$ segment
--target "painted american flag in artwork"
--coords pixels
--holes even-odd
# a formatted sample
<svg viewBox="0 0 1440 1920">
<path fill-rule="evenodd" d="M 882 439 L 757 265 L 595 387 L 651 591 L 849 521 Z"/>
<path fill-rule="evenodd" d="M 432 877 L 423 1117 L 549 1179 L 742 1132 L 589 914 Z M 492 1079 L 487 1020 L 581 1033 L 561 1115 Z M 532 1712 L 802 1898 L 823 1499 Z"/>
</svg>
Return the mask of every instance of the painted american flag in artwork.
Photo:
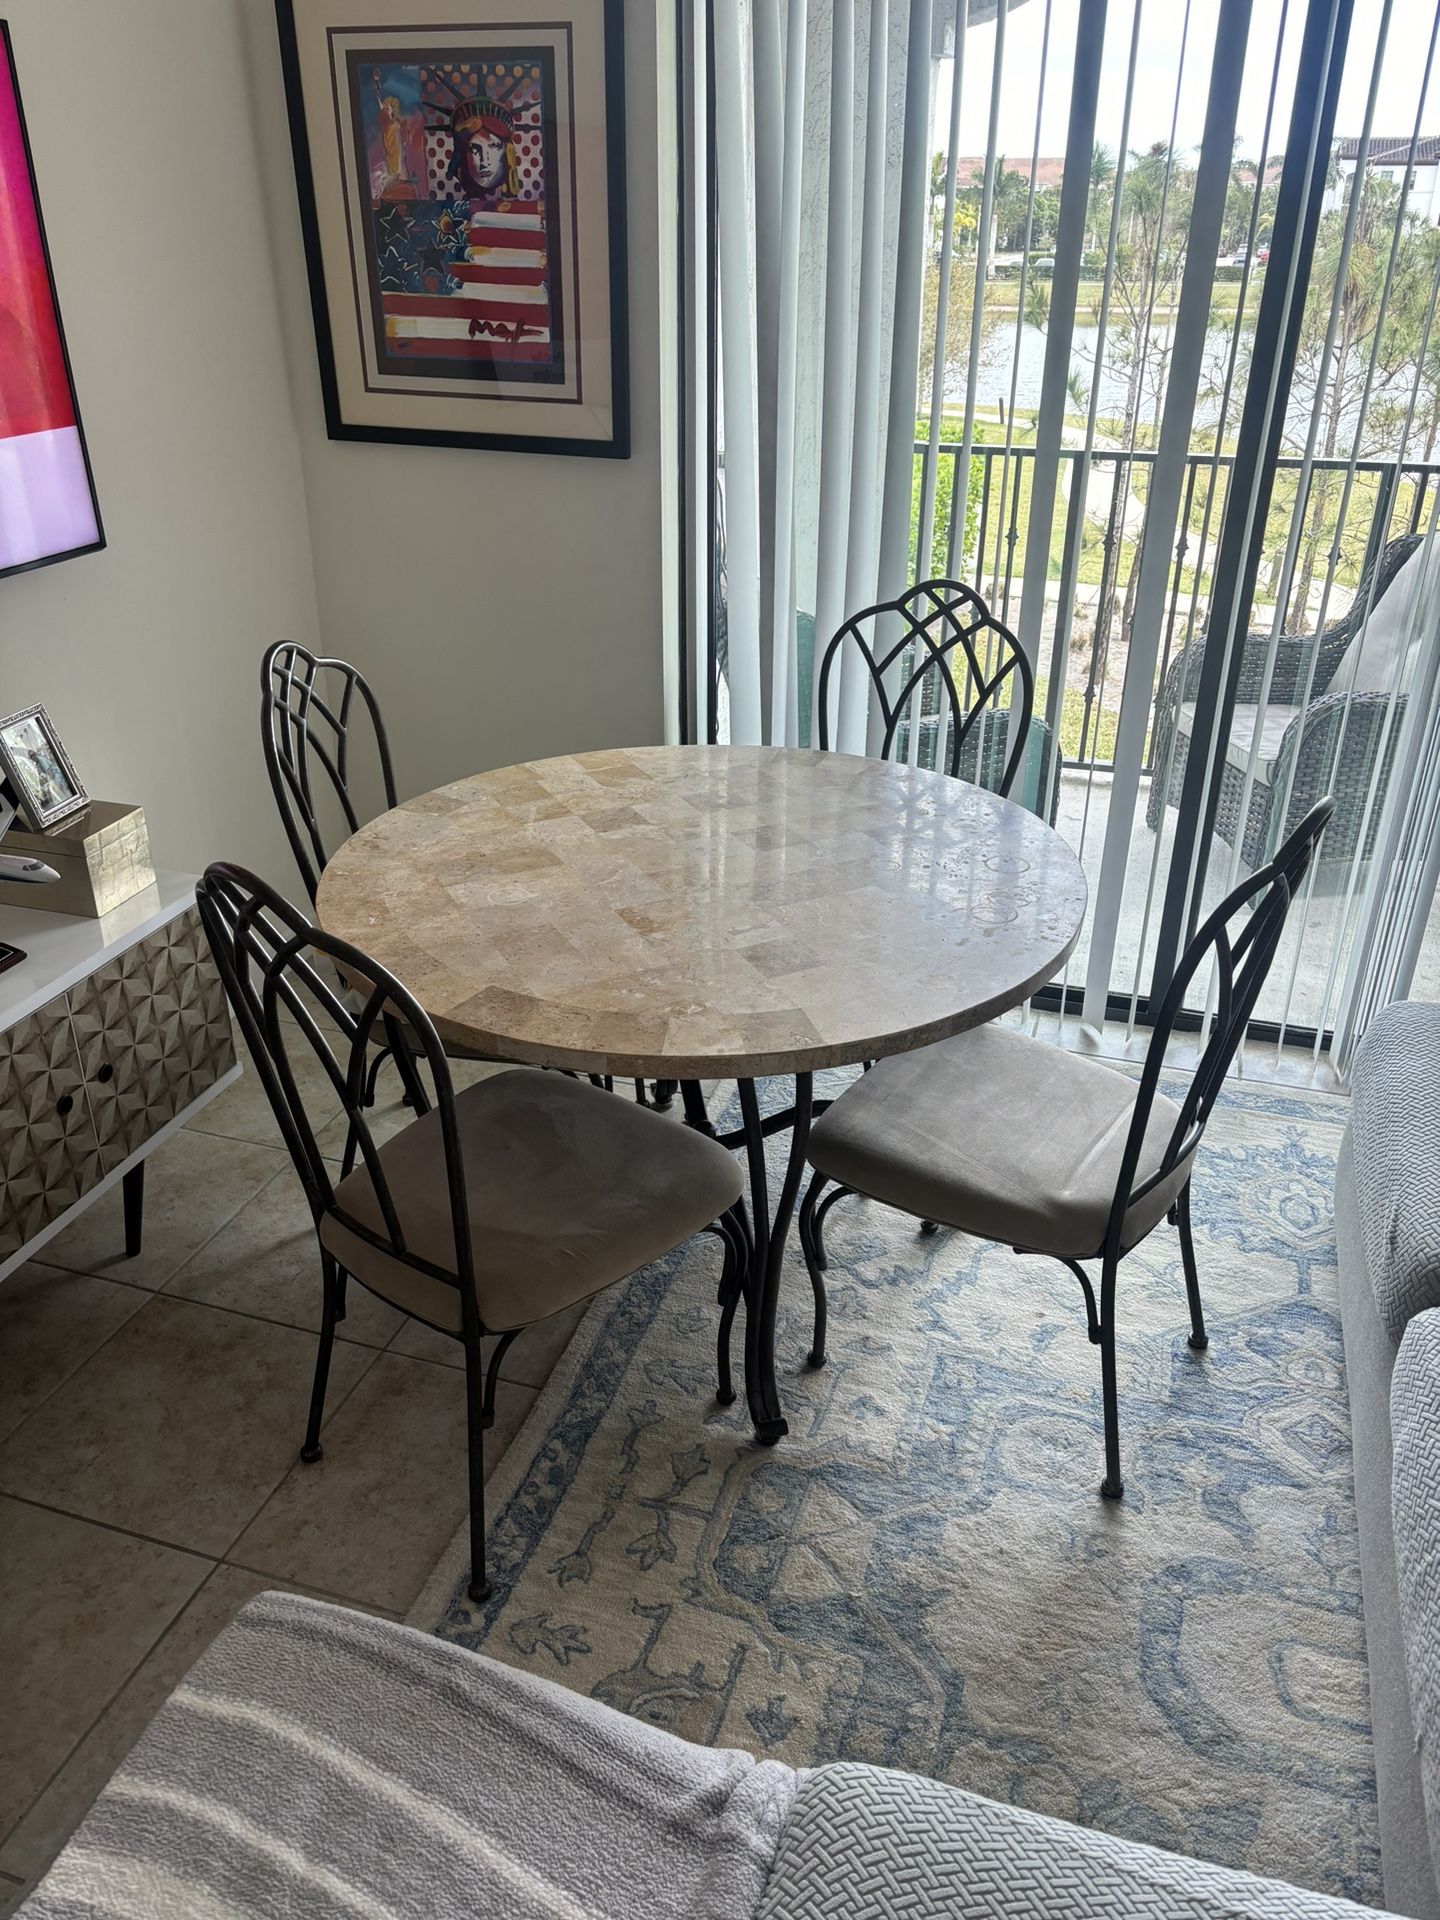
<svg viewBox="0 0 1440 1920">
<path fill-rule="evenodd" d="M 453 377 L 555 379 L 563 377 L 563 340 L 553 283 L 547 196 L 549 49 L 519 51 L 493 60 L 354 60 L 350 70 L 371 198 L 373 287 L 379 365 L 385 371 Z"/>
<path fill-rule="evenodd" d="M 471 211 L 464 227 L 465 255 L 450 262 L 448 273 L 459 284 L 455 293 L 433 295 L 393 292 L 382 293 L 387 339 L 398 353 L 414 343 L 446 354 L 546 362 L 552 357 L 547 248 L 543 203 L 502 200 L 492 209 Z"/>
</svg>

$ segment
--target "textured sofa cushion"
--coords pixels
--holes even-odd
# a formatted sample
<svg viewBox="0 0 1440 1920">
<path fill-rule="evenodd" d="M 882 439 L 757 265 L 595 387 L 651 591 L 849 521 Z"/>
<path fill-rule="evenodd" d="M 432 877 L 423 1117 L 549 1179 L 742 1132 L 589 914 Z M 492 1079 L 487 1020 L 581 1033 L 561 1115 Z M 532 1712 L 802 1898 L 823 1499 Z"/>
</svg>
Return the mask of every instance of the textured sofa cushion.
<svg viewBox="0 0 1440 1920">
<path fill-rule="evenodd" d="M 1393 1373 L 1391 1393 L 1393 1462 L 1392 1513 L 1412 1715 L 1416 1733 L 1432 1857 L 1440 1877 L 1440 1309 L 1413 1317 L 1403 1337 Z"/>
<path fill-rule="evenodd" d="M 1384 1008 L 1372 1023 L 1357 1053 L 1352 1076 L 1351 1133 L 1355 1181 L 1369 1274 L 1381 1318 L 1396 1343 L 1414 1313 L 1440 1305 L 1440 1006 L 1408 1001 Z"/>
<path fill-rule="evenodd" d="M 984 1799 L 935 1782 L 884 1769 L 842 1762 L 803 1774 L 756 1920 L 992 1920 L 1264 1920 L 1375 1920 L 1375 1910 L 1240 1872 L 1227 1870 Z"/>
</svg>

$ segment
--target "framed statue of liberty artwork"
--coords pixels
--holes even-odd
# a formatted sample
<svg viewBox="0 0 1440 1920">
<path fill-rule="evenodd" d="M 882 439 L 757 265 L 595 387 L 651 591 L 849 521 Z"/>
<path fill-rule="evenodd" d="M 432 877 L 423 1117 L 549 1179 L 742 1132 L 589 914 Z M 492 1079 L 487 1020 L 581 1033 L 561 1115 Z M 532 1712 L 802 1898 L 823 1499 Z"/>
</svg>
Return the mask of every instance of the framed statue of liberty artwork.
<svg viewBox="0 0 1440 1920">
<path fill-rule="evenodd" d="M 332 438 L 623 457 L 629 452 L 623 115 L 622 0 L 275 0 L 328 430 Z"/>
</svg>

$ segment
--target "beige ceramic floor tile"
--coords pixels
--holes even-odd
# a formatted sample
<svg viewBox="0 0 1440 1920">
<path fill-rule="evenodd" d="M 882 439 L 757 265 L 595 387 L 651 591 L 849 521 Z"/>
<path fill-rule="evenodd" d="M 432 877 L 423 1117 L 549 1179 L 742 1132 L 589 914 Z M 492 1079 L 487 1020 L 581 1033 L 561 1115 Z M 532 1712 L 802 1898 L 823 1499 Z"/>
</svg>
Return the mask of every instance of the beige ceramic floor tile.
<svg viewBox="0 0 1440 1920">
<path fill-rule="evenodd" d="M 219 1557 L 283 1478 L 303 1438 L 315 1353 L 315 1339 L 304 1332 L 156 1295 L 0 1447 L 0 1490 Z M 337 1408 L 373 1357 L 367 1349 L 337 1342 L 331 1372 L 330 1405 Z"/>
<path fill-rule="evenodd" d="M 321 1320 L 322 1289 L 319 1253 L 311 1212 L 297 1176 L 289 1167 L 279 1173 L 197 1252 L 166 1285 L 164 1292 L 316 1332 Z M 337 1337 L 372 1347 L 385 1347 L 406 1316 L 354 1283 L 347 1290 L 347 1311 Z"/>
<path fill-rule="evenodd" d="M 28 1884 L 0 1872 L 0 1920 L 5 1920 L 15 1909 L 28 1890 Z"/>
<path fill-rule="evenodd" d="M 0 1439 L 14 1430 L 69 1376 L 129 1318 L 143 1307 L 148 1296 L 143 1291 L 32 1261 L 0 1284 Z"/>
<path fill-rule="evenodd" d="M 106 1193 L 45 1249 L 46 1262 L 151 1289 L 163 1285 L 200 1246 L 289 1161 L 283 1150 L 191 1132 L 182 1128 L 147 1160 L 143 1247 L 136 1259 L 125 1258 L 121 1193 L 118 1187 Z"/>
<path fill-rule="evenodd" d="M 464 1376 L 455 1369 L 385 1354 L 379 1358 L 327 1428 L 325 1458 L 311 1466 L 296 1465 L 227 1556 L 238 1565 L 401 1612 L 410 1605 L 467 1512 Z M 515 1385 L 498 1396 L 496 1429 L 486 1438 L 487 1468 L 499 1460 L 535 1396 L 530 1389 Z"/>
<path fill-rule="evenodd" d="M 0 1643 L 4 1648 L 5 1711 L 0 1714 L 0 1832 L 8 1832 L 188 1601 L 211 1568 L 207 1560 L 14 1500 L 0 1500 Z"/>
</svg>

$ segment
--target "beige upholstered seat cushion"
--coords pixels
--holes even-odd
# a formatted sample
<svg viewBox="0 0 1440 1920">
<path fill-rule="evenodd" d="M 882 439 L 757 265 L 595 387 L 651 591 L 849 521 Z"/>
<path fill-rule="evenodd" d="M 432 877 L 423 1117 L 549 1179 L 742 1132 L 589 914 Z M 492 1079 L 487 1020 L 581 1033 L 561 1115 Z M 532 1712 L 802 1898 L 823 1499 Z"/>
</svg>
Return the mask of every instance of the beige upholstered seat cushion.
<svg viewBox="0 0 1440 1920">
<path fill-rule="evenodd" d="M 735 1159 L 713 1141 L 620 1097 L 556 1074 L 516 1069 L 488 1077 L 457 1095 L 456 1108 L 466 1179 L 476 1287 L 482 1322 L 496 1332 L 527 1326 L 642 1268 L 708 1225 L 741 1197 L 741 1179 Z M 454 1236 L 438 1114 L 432 1112 L 413 1122 L 378 1150 L 409 1250 L 439 1267 L 455 1270 Z M 324 1216 L 319 1232 L 323 1245 L 363 1284 L 405 1310 L 452 1331 L 460 1328 L 459 1292 L 366 1243 L 333 1214 Z M 337 1207 L 377 1233 L 386 1232 L 370 1174 L 361 1164 L 336 1189 Z"/>
<path fill-rule="evenodd" d="M 1137 1091 L 1135 1080 L 1108 1066 L 992 1024 L 932 1046 L 880 1061 L 845 1092 L 814 1126 L 810 1146 L 811 1164 L 831 1178 L 898 1209 L 1007 1244 L 1084 1260 L 1101 1250 Z M 1130 1210 L 1124 1242 L 1130 1246 L 1163 1217 L 1189 1174 L 1188 1161 Z M 1180 1112 L 1175 1103 L 1157 1093 L 1135 1184 L 1158 1169 Z"/>
</svg>

